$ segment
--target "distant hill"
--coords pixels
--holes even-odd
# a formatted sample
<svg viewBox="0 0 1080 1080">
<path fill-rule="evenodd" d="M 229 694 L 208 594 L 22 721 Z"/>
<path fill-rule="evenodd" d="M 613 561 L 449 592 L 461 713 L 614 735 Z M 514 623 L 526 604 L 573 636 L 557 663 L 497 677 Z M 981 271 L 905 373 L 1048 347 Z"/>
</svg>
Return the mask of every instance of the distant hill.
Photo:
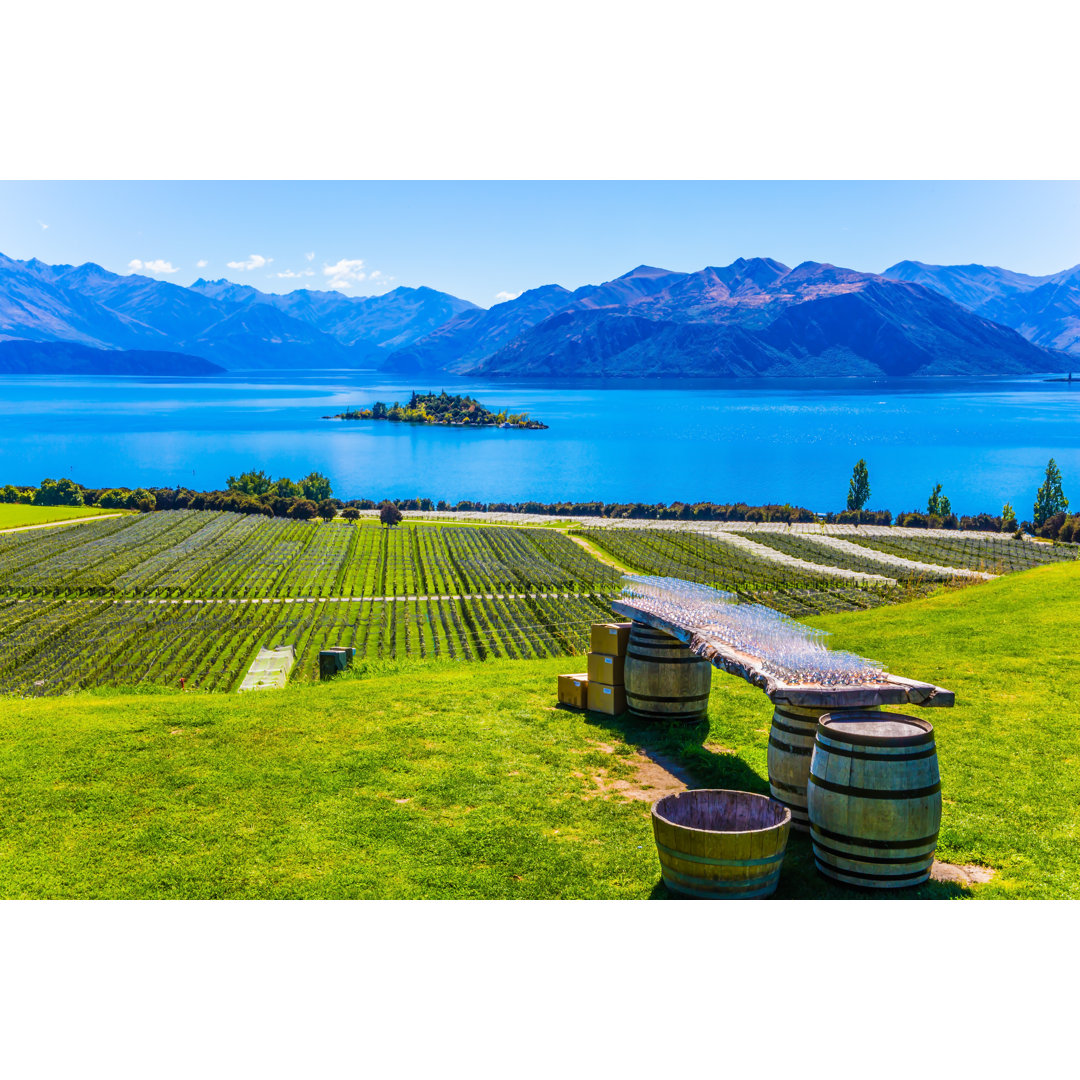
<svg viewBox="0 0 1080 1080">
<path fill-rule="evenodd" d="M 280 296 L 223 281 L 197 281 L 189 288 L 137 274 L 117 275 L 95 264 L 51 266 L 35 259 L 20 262 L 0 255 L 0 340 L 64 341 L 107 350 L 158 350 L 198 354 L 228 368 L 347 367 L 377 367 L 389 352 L 424 336 L 453 316 L 476 308 L 471 303 L 428 288 L 399 288 L 378 296 L 350 298 L 336 292 L 301 290 Z"/>
<path fill-rule="evenodd" d="M 1062 359 L 923 286 L 810 261 L 792 269 L 772 259 L 756 258 L 686 274 L 642 266 L 613 281 L 568 292 L 556 285 L 538 289 L 486 311 L 460 316 L 391 356 L 387 366 L 400 371 L 437 371 L 527 377 L 584 375 L 611 377 L 670 376 L 899 376 L 1011 374 L 1057 370 Z"/>
<path fill-rule="evenodd" d="M 207 376 L 225 373 L 223 368 L 200 357 L 157 350 L 104 350 L 69 342 L 0 341 L 0 373 L 11 374 Z"/>
<path fill-rule="evenodd" d="M 942 266 L 904 260 L 884 271 L 884 276 L 892 279 L 917 283 L 934 290 L 986 318 L 1010 327 L 1035 344 L 1080 357 L 1080 265 L 1043 277 L 1030 276 L 999 268 L 975 264 Z"/>
</svg>

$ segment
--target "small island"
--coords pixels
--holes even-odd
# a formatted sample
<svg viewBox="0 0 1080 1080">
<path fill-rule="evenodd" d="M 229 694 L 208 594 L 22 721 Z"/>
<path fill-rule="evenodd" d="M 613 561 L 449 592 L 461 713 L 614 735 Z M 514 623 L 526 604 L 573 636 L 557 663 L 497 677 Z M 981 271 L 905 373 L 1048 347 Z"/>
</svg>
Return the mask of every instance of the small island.
<svg viewBox="0 0 1080 1080">
<path fill-rule="evenodd" d="M 383 402 L 377 402 L 369 409 L 349 409 L 342 413 L 322 418 L 346 420 L 382 420 L 420 424 L 466 427 L 490 427 L 538 430 L 547 429 L 547 425 L 530 418 L 527 413 L 512 414 L 505 411 L 493 412 L 469 396 L 427 393 L 418 395 L 414 390 L 407 405 L 396 402 L 389 406 Z"/>
</svg>

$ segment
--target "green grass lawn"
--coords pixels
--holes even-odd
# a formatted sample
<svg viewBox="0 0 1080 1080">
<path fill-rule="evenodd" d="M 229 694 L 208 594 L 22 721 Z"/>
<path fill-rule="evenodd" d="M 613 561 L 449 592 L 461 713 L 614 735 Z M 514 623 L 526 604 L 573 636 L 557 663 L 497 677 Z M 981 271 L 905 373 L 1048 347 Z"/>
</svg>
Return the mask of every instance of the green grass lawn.
<svg viewBox="0 0 1080 1080">
<path fill-rule="evenodd" d="M 456 897 L 663 897 L 646 803 L 603 792 L 593 778 L 631 779 L 637 747 L 657 751 L 693 771 L 699 785 L 765 791 L 767 733 L 771 710 L 763 694 L 729 675 L 714 674 L 709 727 L 669 730 L 555 708 L 555 673 L 574 669 L 574 659 L 475 662 L 409 661 L 367 667 L 329 684 L 244 695 L 158 693 L 0 700 L 0 897 Z M 896 607 L 817 618 L 814 622 L 835 632 L 835 643 L 881 660 L 896 673 L 945 685 L 958 694 L 955 710 L 908 710 L 935 723 L 942 772 L 944 813 L 938 857 L 957 863 L 983 863 L 998 870 L 992 882 L 970 889 L 933 883 L 900 897 L 1080 897 L 1080 740 L 1075 721 L 1080 705 L 1080 567 L 1063 563 Z M 827 883 L 814 872 L 806 838 L 792 836 L 778 897 L 852 897 L 867 895 Z"/>
<path fill-rule="evenodd" d="M 19 504 L 0 503 L 0 530 L 30 525 L 40 525 L 58 521 L 129 512 L 97 507 L 47 506 L 35 506 Z"/>
</svg>

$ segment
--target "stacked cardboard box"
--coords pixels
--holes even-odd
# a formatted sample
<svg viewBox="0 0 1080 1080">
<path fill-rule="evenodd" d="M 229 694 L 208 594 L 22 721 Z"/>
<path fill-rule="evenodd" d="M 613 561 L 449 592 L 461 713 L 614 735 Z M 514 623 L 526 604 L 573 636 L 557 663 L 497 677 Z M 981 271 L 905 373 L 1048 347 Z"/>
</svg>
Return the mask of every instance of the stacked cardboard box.
<svg viewBox="0 0 1080 1080">
<path fill-rule="evenodd" d="M 623 685 L 623 670 L 631 623 L 593 623 L 591 630 L 591 650 L 587 658 L 588 672 L 558 676 L 558 700 L 560 704 L 601 712 L 610 715 L 618 715 L 625 711 L 626 703 Z"/>
<path fill-rule="evenodd" d="M 588 678 L 587 673 L 558 675 L 558 702 L 562 704 L 585 710 L 588 706 Z"/>
<path fill-rule="evenodd" d="M 610 715 L 620 715 L 626 708 L 623 674 L 626 650 L 632 623 L 594 623 L 591 630 L 591 650 L 587 658 L 588 670 L 588 709 Z"/>
</svg>

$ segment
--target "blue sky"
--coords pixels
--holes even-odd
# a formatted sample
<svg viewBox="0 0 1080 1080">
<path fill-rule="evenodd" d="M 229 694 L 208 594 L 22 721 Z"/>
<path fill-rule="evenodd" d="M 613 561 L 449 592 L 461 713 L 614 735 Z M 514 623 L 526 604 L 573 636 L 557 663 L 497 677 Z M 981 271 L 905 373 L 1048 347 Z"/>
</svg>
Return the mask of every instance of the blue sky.
<svg viewBox="0 0 1080 1080">
<path fill-rule="evenodd" d="M 1080 263 L 1080 182 L 636 181 L 92 182 L 60 181 L 0 183 L 0 251 L 10 256 L 76 264 L 92 260 L 120 274 L 135 270 L 187 285 L 198 277 L 227 278 L 273 292 L 298 288 L 337 288 L 351 296 L 378 293 L 399 285 L 429 285 L 484 305 L 552 281 L 571 287 L 610 279 L 644 262 L 686 272 L 740 257 L 769 256 L 791 265 L 810 259 L 876 272 L 904 258 L 936 263 L 986 263 L 1041 275 Z"/>
</svg>

